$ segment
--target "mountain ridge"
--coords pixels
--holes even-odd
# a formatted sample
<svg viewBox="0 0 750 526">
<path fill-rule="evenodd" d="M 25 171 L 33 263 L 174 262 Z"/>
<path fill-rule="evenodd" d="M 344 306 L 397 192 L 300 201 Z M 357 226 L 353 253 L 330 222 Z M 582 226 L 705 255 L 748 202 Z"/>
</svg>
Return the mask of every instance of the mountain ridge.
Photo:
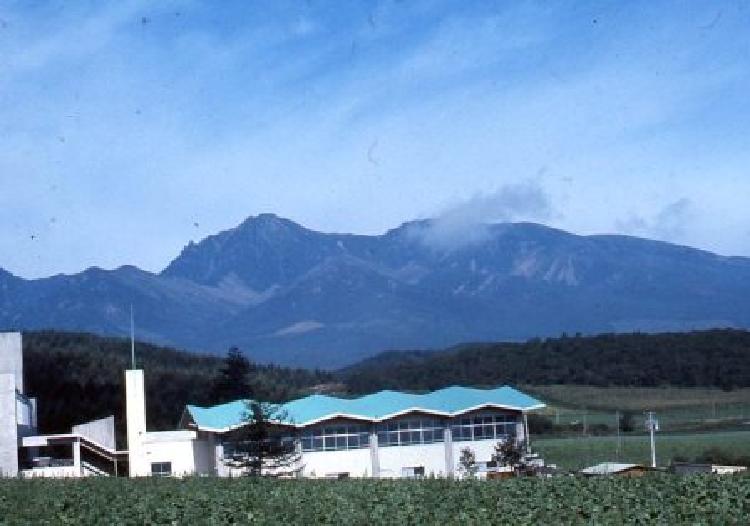
<svg viewBox="0 0 750 526">
<path fill-rule="evenodd" d="M 235 227 L 188 244 L 161 272 L 152 273 L 127 264 L 110 271 L 93 267 L 76 274 L 26 280 L 0 269 L 0 325 L 8 328 L 86 330 L 108 335 L 128 334 L 130 303 L 135 306 L 139 335 L 159 344 L 219 353 L 237 344 L 257 361 L 330 368 L 343 366 L 388 348 L 442 348 L 462 341 L 519 340 L 573 333 L 679 330 L 750 326 L 750 258 L 717 255 L 707 251 L 637 237 L 606 234 L 582 236 L 534 223 L 502 223 L 472 226 L 454 247 L 435 240 L 442 233 L 439 219 L 407 222 L 380 235 L 317 232 L 272 213 L 249 217 Z"/>
</svg>

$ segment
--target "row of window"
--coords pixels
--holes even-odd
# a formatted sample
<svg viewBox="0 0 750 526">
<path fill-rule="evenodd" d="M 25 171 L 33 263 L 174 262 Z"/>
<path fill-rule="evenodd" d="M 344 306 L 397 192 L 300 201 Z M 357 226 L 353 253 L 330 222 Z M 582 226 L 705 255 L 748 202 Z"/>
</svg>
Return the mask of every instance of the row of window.
<svg viewBox="0 0 750 526">
<path fill-rule="evenodd" d="M 438 419 L 426 418 L 411 418 L 377 424 L 375 428 L 379 447 L 398 446 L 444 442 L 444 423 Z M 306 452 L 313 451 L 347 450 L 370 447 L 369 426 L 360 424 L 341 424 L 339 425 L 316 426 L 303 430 L 300 438 L 302 450 Z M 516 418 L 508 415 L 479 415 L 474 417 L 459 418 L 451 421 L 450 429 L 453 441 L 466 441 L 492 439 L 502 439 L 516 434 Z"/>
<path fill-rule="evenodd" d="M 459 426 L 451 426 L 451 436 L 454 441 L 465 441 L 495 439 L 503 439 L 509 436 L 515 436 L 516 432 L 516 425 L 513 423 L 506 423 L 502 424 L 477 425 Z"/>
<path fill-rule="evenodd" d="M 322 436 L 311 437 L 313 436 L 302 435 L 300 438 L 302 450 L 306 452 L 311 451 L 345 450 L 363 448 L 369 447 L 369 432 L 350 435 Z"/>
<path fill-rule="evenodd" d="M 383 447 L 404 445 L 427 444 L 444 441 L 444 425 L 440 420 L 434 419 L 406 419 L 379 424 L 376 428 L 378 439 L 378 445 Z"/>
<path fill-rule="evenodd" d="M 454 441 L 465 441 L 495 439 L 503 439 L 509 436 L 515 436 L 516 432 L 516 422 L 514 418 L 508 415 L 477 415 L 477 416 L 454 419 L 451 426 L 451 436 Z"/>
<path fill-rule="evenodd" d="M 359 424 L 335 425 L 333 426 L 317 426 L 303 430 L 300 438 L 303 451 L 316 451 L 345 450 L 363 448 L 369 447 L 369 431 L 367 426 Z"/>
</svg>

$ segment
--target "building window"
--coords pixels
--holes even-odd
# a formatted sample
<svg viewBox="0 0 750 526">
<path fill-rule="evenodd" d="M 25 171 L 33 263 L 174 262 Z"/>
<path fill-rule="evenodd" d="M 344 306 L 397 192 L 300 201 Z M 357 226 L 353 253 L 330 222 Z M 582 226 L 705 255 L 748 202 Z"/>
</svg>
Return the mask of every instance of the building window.
<svg viewBox="0 0 750 526">
<path fill-rule="evenodd" d="M 369 447 L 369 433 L 368 426 L 359 424 L 341 424 L 339 425 L 316 426 L 302 431 L 301 438 L 301 444 L 303 452 L 318 451 L 325 451 L 359 449 Z"/>
<path fill-rule="evenodd" d="M 172 474 L 171 462 L 155 462 L 151 464 L 151 476 L 171 476 Z"/>
<path fill-rule="evenodd" d="M 402 477 L 407 478 L 423 478 L 425 474 L 425 470 L 424 466 L 415 466 L 413 467 L 402 467 L 401 472 Z"/>
<path fill-rule="evenodd" d="M 444 427 L 442 421 L 435 419 L 417 419 L 406 419 L 382 423 L 377 426 L 378 444 L 379 447 L 395 446 L 402 446 L 420 444 L 427 444 L 439 442 L 443 442 L 444 436 Z"/>
<path fill-rule="evenodd" d="M 505 439 L 509 437 L 515 436 L 517 421 L 514 415 L 476 415 L 471 417 L 463 417 L 454 419 L 451 424 L 452 441 L 464 441 Z"/>
</svg>

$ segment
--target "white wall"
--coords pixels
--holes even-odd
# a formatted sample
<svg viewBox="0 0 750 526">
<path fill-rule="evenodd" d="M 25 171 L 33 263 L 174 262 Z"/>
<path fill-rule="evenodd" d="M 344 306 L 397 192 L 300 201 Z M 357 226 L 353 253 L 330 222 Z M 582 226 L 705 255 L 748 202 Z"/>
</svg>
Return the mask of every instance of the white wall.
<svg viewBox="0 0 750 526">
<path fill-rule="evenodd" d="M 340 451 L 323 451 L 303 452 L 302 456 L 303 472 L 304 476 L 324 477 L 328 474 L 339 473 L 349 473 L 349 476 L 354 477 L 372 476 L 372 465 L 370 447 Z"/>
<path fill-rule="evenodd" d="M 72 427 L 72 433 L 81 435 L 96 443 L 112 450 L 116 450 L 115 437 L 115 426 L 114 415 L 108 417 L 92 421 Z"/>
<path fill-rule="evenodd" d="M 172 462 L 172 475 L 177 476 L 191 475 L 195 473 L 195 445 L 197 437 L 195 431 L 170 431 L 168 432 L 147 432 L 143 441 L 143 456 L 142 463 L 146 468 L 146 473 L 140 472 L 135 476 L 151 475 L 151 463 L 162 462 Z"/>
<path fill-rule="evenodd" d="M 125 374 L 126 392 L 126 408 L 127 442 L 129 454 L 129 469 L 131 477 L 151 475 L 150 465 L 147 461 L 144 446 L 146 435 L 146 413 L 145 398 L 144 375 L 143 370 L 126 370 Z"/>
<path fill-rule="evenodd" d="M 16 375 L 12 372 L 0 373 L 0 476 L 15 476 L 18 472 L 18 431 L 16 411 L 17 407 L 16 390 Z"/>
<path fill-rule="evenodd" d="M 460 475 L 459 465 L 460 453 L 461 450 L 467 448 L 471 449 L 474 454 L 477 463 L 490 461 L 495 451 L 495 447 L 499 441 L 495 439 L 489 440 L 479 440 L 471 441 L 453 442 L 454 475 Z"/>
<path fill-rule="evenodd" d="M 402 467 L 414 467 L 423 466 L 425 470 L 425 475 L 444 476 L 446 471 L 445 454 L 445 442 L 440 443 L 399 446 L 379 447 L 380 478 L 402 477 Z"/>
<path fill-rule="evenodd" d="M 197 438 L 193 443 L 194 466 L 195 474 L 204 475 L 217 475 L 215 453 L 215 445 L 213 435 L 204 433 L 200 433 Z"/>
<path fill-rule="evenodd" d="M 15 382 L 16 388 L 20 393 L 24 393 L 23 370 L 22 339 L 22 334 L 19 332 L 0 332 L 0 373 L 11 373 L 15 375 Z"/>
</svg>

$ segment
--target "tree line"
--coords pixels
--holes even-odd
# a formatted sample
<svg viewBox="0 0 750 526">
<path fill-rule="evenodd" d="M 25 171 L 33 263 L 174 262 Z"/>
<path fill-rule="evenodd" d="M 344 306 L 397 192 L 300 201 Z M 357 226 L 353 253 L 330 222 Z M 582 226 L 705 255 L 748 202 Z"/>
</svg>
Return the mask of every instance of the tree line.
<svg viewBox="0 0 750 526">
<path fill-rule="evenodd" d="M 594 336 L 564 336 L 557 338 L 533 339 L 523 343 L 497 343 L 465 344 L 442 351 L 387 352 L 366 360 L 339 373 L 341 379 L 353 393 L 366 393 L 382 389 L 411 390 L 431 390 L 455 384 L 474 386 L 494 386 L 502 384 L 568 384 L 602 386 L 631 386 L 648 387 L 663 386 L 737 388 L 750 386 L 750 332 L 726 329 L 678 333 L 648 334 L 606 334 Z"/>
<path fill-rule="evenodd" d="M 386 389 L 409 391 L 432 390 L 454 384 L 473 386 L 495 386 L 501 384 L 569 384 L 607 386 L 648 386 L 717 387 L 725 389 L 750 386 L 750 333 L 738 330 L 714 330 L 688 333 L 647 334 L 610 334 L 586 337 L 580 335 L 546 339 L 535 339 L 522 343 L 468 344 L 441 351 L 391 352 L 382 354 L 336 373 L 254 364 L 238 349 L 232 349 L 225 357 L 195 354 L 144 343 L 137 343 L 137 366 L 146 370 L 147 415 L 149 428 L 155 430 L 175 429 L 186 403 L 207 406 L 248 397 L 269 402 L 280 402 L 323 390 L 356 395 Z M 130 367 L 130 342 L 126 339 L 101 337 L 90 334 L 49 331 L 37 331 L 24 334 L 25 380 L 28 393 L 38 399 L 38 420 L 41 433 L 66 432 L 75 424 L 114 414 L 121 439 L 124 432 L 124 369 Z"/>
</svg>

